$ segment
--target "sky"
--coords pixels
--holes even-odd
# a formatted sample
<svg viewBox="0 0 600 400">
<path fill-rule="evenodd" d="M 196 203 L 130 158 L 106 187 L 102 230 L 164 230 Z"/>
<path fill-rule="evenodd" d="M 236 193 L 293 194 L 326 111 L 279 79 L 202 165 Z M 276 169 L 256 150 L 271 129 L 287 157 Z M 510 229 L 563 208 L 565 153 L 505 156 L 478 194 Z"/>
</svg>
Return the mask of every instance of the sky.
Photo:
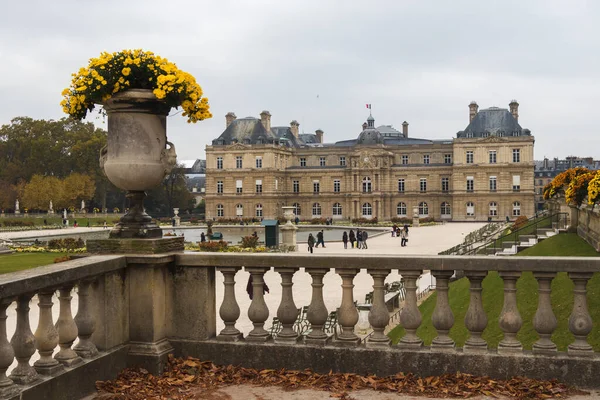
<svg viewBox="0 0 600 400">
<path fill-rule="evenodd" d="M 600 157 L 600 137 L 596 121 L 600 98 L 600 11 L 600 1 L 505 1 L 327 0 L 166 1 L 145 0 L 32 1 L 11 3 L 0 18 L 0 124 L 8 124 L 13 117 L 26 116 L 38 119 L 58 119 L 64 116 L 60 107 L 61 91 L 70 84 L 71 74 L 104 51 L 140 48 L 162 55 L 196 77 L 210 103 L 213 118 L 190 125 L 180 114 L 168 117 L 168 139 L 176 144 L 179 160 L 205 158 L 205 147 L 225 129 L 225 114 L 232 110 L 238 117 L 257 116 L 264 110 L 272 112 L 272 126 L 285 126 L 295 119 L 306 134 L 322 128 L 326 143 L 358 137 L 368 113 L 365 104 L 371 103 L 376 125 L 392 125 L 400 130 L 403 120 L 409 123 L 409 137 L 449 140 L 468 125 L 468 104 L 475 100 L 481 108 L 495 106 L 507 108 L 512 98 L 520 102 L 519 123 L 535 136 L 535 159 L 565 157 L 570 155 Z M 105 129 L 103 119 L 87 118 Z"/>
</svg>

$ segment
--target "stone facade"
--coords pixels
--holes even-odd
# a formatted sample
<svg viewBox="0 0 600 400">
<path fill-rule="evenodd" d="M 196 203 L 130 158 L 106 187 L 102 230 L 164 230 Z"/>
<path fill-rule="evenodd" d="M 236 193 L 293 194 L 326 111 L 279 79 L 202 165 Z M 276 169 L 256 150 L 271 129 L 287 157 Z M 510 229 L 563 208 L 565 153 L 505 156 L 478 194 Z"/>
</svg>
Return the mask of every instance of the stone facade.
<svg viewBox="0 0 600 400">
<path fill-rule="evenodd" d="M 357 139 L 323 144 L 323 133 L 320 129 L 313 135 L 299 134 L 297 121 L 292 121 L 289 127 L 271 127 L 270 113 L 262 112 L 261 119 L 249 117 L 235 120 L 235 114 L 228 113 L 226 130 L 206 148 L 206 218 L 269 218 L 281 216 L 281 206 L 296 206 L 297 214 L 302 220 L 331 217 L 335 219 L 374 218 L 388 220 L 394 217 L 411 218 L 413 207 L 418 207 L 420 217 L 432 217 L 436 220 L 475 221 L 513 219 L 520 215 L 534 215 L 534 184 L 533 137 L 528 129 L 522 129 L 518 123 L 518 103 L 512 101 L 509 110 L 495 107 L 479 111 L 475 102 L 470 105 L 470 124 L 453 139 L 443 140 L 416 139 L 408 137 L 408 123 L 404 122 L 402 132 L 385 125 L 375 128 L 374 119 L 371 115 Z"/>
</svg>

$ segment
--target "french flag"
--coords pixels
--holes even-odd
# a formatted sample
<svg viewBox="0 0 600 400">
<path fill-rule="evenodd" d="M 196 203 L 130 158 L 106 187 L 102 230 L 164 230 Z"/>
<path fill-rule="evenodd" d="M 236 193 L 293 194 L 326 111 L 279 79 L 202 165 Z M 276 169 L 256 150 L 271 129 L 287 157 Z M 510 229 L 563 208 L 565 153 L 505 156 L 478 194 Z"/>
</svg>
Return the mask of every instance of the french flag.
<svg viewBox="0 0 600 400">
<path fill-rule="evenodd" d="M 371 104 L 366 104 L 366 108 L 369 109 L 371 109 Z"/>
</svg>

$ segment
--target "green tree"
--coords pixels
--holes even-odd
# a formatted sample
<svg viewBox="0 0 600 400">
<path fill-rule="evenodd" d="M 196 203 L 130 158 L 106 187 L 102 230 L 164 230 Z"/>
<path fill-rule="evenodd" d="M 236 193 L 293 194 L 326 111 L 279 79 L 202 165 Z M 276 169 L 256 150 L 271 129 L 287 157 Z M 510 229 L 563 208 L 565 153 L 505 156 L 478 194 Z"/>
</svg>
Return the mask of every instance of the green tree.
<svg viewBox="0 0 600 400">
<path fill-rule="evenodd" d="M 180 208 L 182 211 L 193 208 L 193 197 L 187 187 L 187 179 L 185 173 L 185 166 L 179 163 L 165 178 L 160 186 L 148 192 L 148 196 L 145 204 L 148 211 L 165 215 L 172 215 L 172 208 Z"/>
<path fill-rule="evenodd" d="M 63 196 L 59 205 L 59 207 L 64 208 L 74 207 L 75 209 L 79 209 L 82 200 L 88 201 L 93 197 L 96 188 L 93 180 L 90 176 L 78 173 L 73 173 L 64 179 L 63 184 Z"/>
</svg>

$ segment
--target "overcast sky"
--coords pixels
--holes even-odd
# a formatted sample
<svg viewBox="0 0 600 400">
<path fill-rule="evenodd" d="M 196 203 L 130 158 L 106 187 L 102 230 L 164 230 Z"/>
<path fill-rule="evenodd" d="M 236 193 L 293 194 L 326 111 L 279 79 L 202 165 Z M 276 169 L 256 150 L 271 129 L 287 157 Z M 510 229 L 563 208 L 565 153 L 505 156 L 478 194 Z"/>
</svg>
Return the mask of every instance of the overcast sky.
<svg viewBox="0 0 600 400">
<path fill-rule="evenodd" d="M 391 124 L 399 130 L 404 119 L 410 123 L 409 136 L 436 139 L 452 138 L 468 124 L 468 103 L 474 99 L 482 109 L 491 106 L 507 107 L 512 98 L 520 102 L 519 123 L 535 135 L 535 159 L 574 155 L 600 157 L 600 138 L 597 121 L 600 111 L 600 1 L 376 1 L 281 0 L 265 1 L 156 1 L 152 0 L 56 1 L 29 0 L 5 5 L 0 24 L 0 123 L 5 124 L 18 115 L 49 119 L 61 119 L 60 93 L 69 83 L 71 74 L 101 52 L 140 47 L 162 55 L 194 75 L 209 98 L 213 119 L 189 125 L 180 114 L 169 118 L 168 137 L 177 147 L 179 159 L 205 158 L 204 146 L 223 132 L 226 112 L 234 111 L 238 117 L 256 116 L 264 109 L 271 111 L 273 125 L 285 125 L 297 118 L 301 131 L 311 133 L 322 128 L 326 142 L 356 138 L 368 114 L 365 104 L 371 102 L 376 125 Z"/>
</svg>

